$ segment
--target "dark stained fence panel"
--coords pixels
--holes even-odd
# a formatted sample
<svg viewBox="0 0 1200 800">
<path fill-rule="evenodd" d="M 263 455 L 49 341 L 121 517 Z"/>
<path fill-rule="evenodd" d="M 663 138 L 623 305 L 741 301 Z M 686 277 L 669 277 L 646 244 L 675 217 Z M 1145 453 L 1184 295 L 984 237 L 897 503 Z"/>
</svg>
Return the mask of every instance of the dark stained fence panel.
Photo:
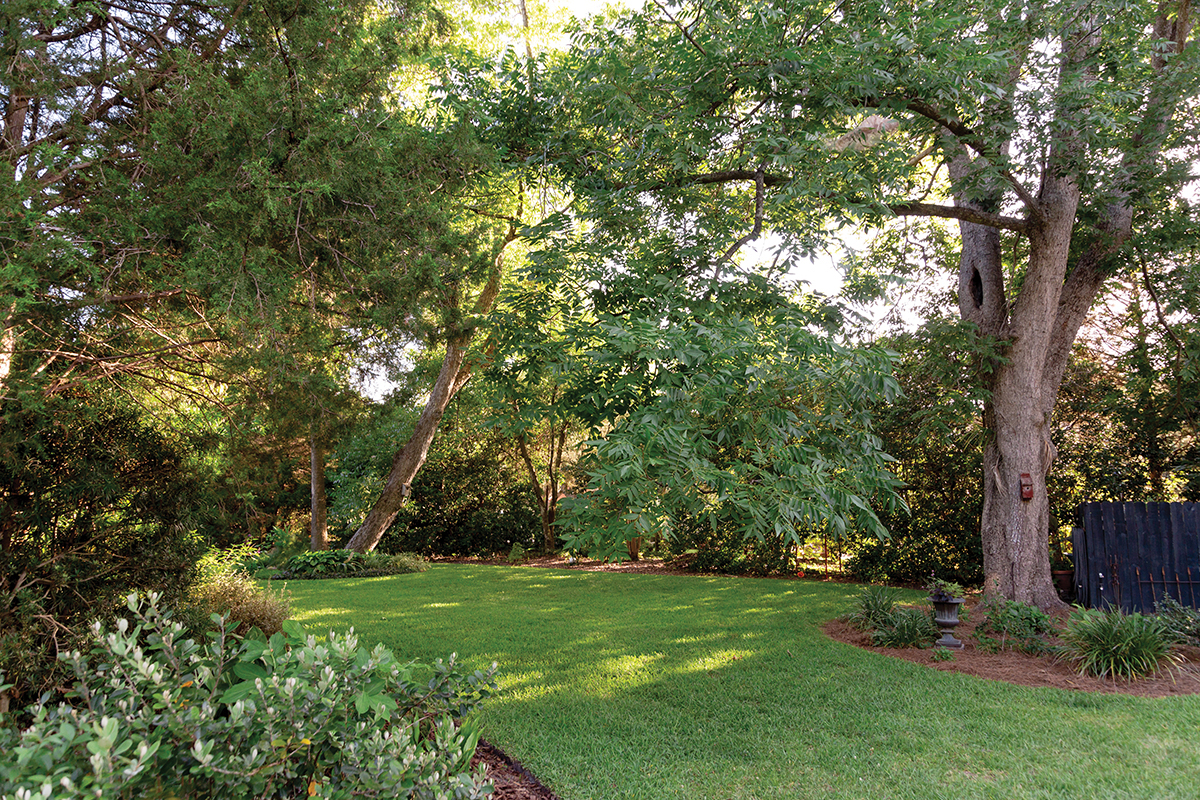
<svg viewBox="0 0 1200 800">
<path fill-rule="evenodd" d="M 1077 601 L 1091 608 L 1119 607 L 1126 611 L 1153 612 L 1165 594 L 1188 606 L 1200 609 L 1200 503 L 1083 503 L 1078 510 L 1078 525 L 1072 533 Z"/>
</svg>

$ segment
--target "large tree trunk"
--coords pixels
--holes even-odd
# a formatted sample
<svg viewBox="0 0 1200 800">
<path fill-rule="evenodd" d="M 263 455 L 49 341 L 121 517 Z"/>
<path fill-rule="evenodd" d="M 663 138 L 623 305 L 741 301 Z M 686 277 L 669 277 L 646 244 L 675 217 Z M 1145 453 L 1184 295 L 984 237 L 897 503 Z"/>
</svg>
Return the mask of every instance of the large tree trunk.
<svg viewBox="0 0 1200 800">
<path fill-rule="evenodd" d="M 1067 176 L 1045 179 L 1040 199 L 1040 213 L 1029 229 L 1030 255 L 1025 282 L 1011 312 L 1011 329 L 1015 334 L 1006 350 L 1008 361 L 997 369 L 992 386 L 992 398 L 985 415 L 989 437 L 984 460 L 984 499 L 981 529 L 984 555 L 985 591 L 1048 609 L 1061 605 L 1051 581 L 1048 549 L 1050 511 L 1045 481 L 1055 454 L 1049 426 L 1060 379 L 1047 385 L 1046 369 L 1056 331 L 1073 225 L 1079 199 L 1078 186 Z M 1069 334 L 1073 342 L 1077 328 Z"/>
<path fill-rule="evenodd" d="M 963 246 L 959 285 L 959 305 L 963 318 L 978 323 L 981 333 L 1007 340 L 1006 363 L 998 367 L 987 382 L 993 394 L 984 414 L 989 437 L 984 456 L 982 535 L 986 591 L 1049 609 L 1062 605 L 1050 581 L 1048 542 L 1050 515 L 1045 482 L 1056 452 L 1050 436 L 1051 419 L 1074 340 L 1104 283 L 1115 267 L 1114 259 L 1132 231 L 1132 201 L 1138 171 L 1157 160 L 1165 130 L 1176 106 L 1165 84 L 1151 92 L 1142 124 L 1114 179 L 1106 205 L 1099 208 L 1094 232 L 1068 264 L 1080 196 L 1072 165 L 1082 154 L 1074 112 L 1067 101 L 1059 108 L 1063 123 L 1054 135 L 1037 200 L 1026 200 L 1029 263 L 1012 309 L 1005 308 L 1004 281 L 997 233 L 967 222 L 961 223 Z M 1089 57 L 1099 44 L 1099 27 L 1094 20 L 1079 20 L 1079 29 L 1065 33 L 1060 78 L 1062 87 L 1087 76 L 1094 67 Z M 1191 28 L 1188 0 L 1162 5 L 1155 34 L 1172 43 L 1177 54 L 1187 46 Z M 992 212 L 999 193 L 991 186 L 984 199 L 956 197 L 956 204 Z M 951 174 L 957 181 L 970 173 L 970 158 L 960 157 L 951 162 Z M 1166 56 L 1155 58 L 1151 67 L 1161 75 L 1168 67 Z M 1022 477 L 1026 477 L 1032 496 L 1022 496 Z"/>
</svg>

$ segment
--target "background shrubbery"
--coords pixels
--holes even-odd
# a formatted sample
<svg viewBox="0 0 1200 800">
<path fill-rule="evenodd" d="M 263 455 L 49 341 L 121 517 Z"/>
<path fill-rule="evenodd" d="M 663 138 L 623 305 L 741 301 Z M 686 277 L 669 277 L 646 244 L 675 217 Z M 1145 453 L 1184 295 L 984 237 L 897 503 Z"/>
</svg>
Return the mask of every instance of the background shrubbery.
<svg viewBox="0 0 1200 800">
<path fill-rule="evenodd" d="M 540 516 L 531 487 L 502 436 L 477 424 L 466 398 L 460 395 L 447 413 L 425 463 L 411 487 L 411 494 L 377 547 L 378 552 L 392 554 L 409 552 L 429 556 L 489 556 L 508 553 L 518 543 L 527 549 L 540 546 Z M 416 412 L 391 404 L 380 409 L 376 416 L 364 422 L 337 450 L 336 467 L 327 473 L 330 483 L 330 540 L 347 542 L 374 502 L 389 470 L 393 451 L 379 443 L 404 441 L 411 430 Z"/>
<path fill-rule="evenodd" d="M 130 590 L 161 592 L 166 603 L 181 600 L 193 576 L 193 565 L 206 545 L 189 531 L 197 491 L 186 467 L 183 448 L 145 423 L 131 410 L 107 404 L 103 399 L 77 391 L 23 405 L 15 398 L 0 405 L 0 608 L 0 666 L 15 685 L 11 691 L 14 703 L 28 702 L 44 691 L 64 688 L 67 678 L 57 656 L 81 646 L 93 618 L 111 618 Z"/>
<path fill-rule="evenodd" d="M 412 553 L 403 553 L 392 555 L 374 552 L 364 554 L 346 550 L 327 550 L 299 554 L 285 561 L 279 572 L 279 577 L 301 579 L 313 579 L 347 577 L 366 577 L 383 575 L 404 574 L 423 571 L 428 568 L 428 562 Z"/>
<path fill-rule="evenodd" d="M 770 537 L 763 540 L 747 539 L 731 525 L 719 525 L 716 530 L 705 520 L 687 519 L 667 545 L 666 554 L 670 557 L 681 557 L 686 559 L 690 569 L 705 572 L 762 576 L 795 572 L 793 557 L 794 547 L 785 543 L 781 537 Z"/>
</svg>

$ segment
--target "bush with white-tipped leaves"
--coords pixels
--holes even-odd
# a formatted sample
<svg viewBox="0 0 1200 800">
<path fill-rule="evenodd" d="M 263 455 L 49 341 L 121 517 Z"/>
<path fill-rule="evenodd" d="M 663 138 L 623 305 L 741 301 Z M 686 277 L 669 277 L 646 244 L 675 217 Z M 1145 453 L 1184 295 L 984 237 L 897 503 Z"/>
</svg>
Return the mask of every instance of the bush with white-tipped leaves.
<svg viewBox="0 0 1200 800">
<path fill-rule="evenodd" d="M 353 633 L 315 637 L 292 621 L 268 640 L 234 636 L 220 619 L 204 644 L 190 640 L 151 595 L 146 602 L 128 598 L 129 618 L 118 620 L 116 631 L 94 630 L 95 645 L 90 658 L 76 652 L 69 657 L 78 681 L 67 702 L 34 708 L 32 723 L 20 730 L 0 716 L 0 796 L 6 800 L 64 800 L 68 798 L 335 798 L 370 797 L 475 800 L 491 792 L 482 773 L 469 770 L 479 731 L 464 715 L 495 689 L 495 667 L 464 676 L 451 658 L 428 667 L 400 662 L 382 644 L 368 651 Z M 418 683 L 413 672 L 432 672 Z"/>
</svg>

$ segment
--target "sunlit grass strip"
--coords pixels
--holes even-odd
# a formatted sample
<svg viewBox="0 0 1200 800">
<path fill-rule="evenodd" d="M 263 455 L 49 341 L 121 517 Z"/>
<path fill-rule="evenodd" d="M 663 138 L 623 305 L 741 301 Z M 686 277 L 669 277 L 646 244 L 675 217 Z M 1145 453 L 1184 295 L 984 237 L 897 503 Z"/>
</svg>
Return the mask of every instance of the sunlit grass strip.
<svg viewBox="0 0 1200 800">
<path fill-rule="evenodd" d="M 849 610 L 856 586 L 795 581 L 586 573 L 525 568 L 437 565 L 421 575 L 290 584 L 298 615 L 306 624 L 356 628 L 366 640 L 382 640 L 403 656 L 427 661 L 454 652 L 472 669 L 499 661 L 503 691 L 480 711 L 486 737 L 523 762 L 565 800 L 621 798 L 1188 798 L 1200 796 L 1200 749 L 1194 741 L 1200 698 L 1147 700 L 1010 686 L 936 671 L 831 641 L 820 632 L 820 623 Z"/>
</svg>

